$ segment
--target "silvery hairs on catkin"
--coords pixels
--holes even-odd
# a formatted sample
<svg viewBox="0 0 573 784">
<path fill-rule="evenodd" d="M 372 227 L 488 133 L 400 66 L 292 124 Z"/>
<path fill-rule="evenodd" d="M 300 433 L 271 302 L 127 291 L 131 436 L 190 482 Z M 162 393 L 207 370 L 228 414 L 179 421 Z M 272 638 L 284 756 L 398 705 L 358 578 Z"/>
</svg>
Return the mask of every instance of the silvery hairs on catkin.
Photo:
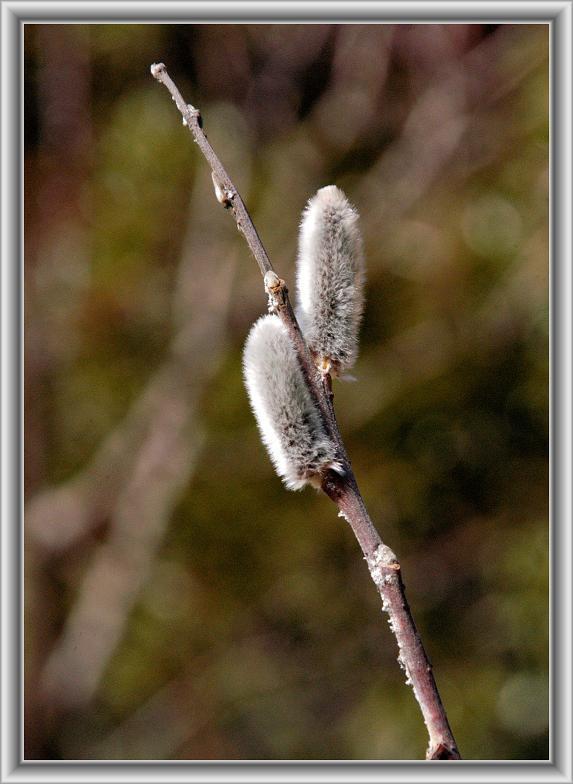
<svg viewBox="0 0 573 784">
<path fill-rule="evenodd" d="M 341 470 L 335 458 L 335 446 L 325 431 L 320 415 L 311 398 L 298 362 L 295 349 L 285 327 L 276 315 L 267 315 L 260 318 L 253 326 L 246 341 L 243 360 L 244 378 L 250 401 L 262 439 L 277 472 L 289 490 L 300 490 L 307 484 L 318 484 L 319 477 L 328 469 Z"/>
<path fill-rule="evenodd" d="M 358 226 L 358 214 L 340 189 L 332 185 L 321 188 L 308 203 L 301 220 L 297 269 L 298 308 L 297 316 L 306 341 L 322 366 L 336 373 L 350 368 L 356 359 L 358 351 L 358 333 L 364 305 L 364 265 L 361 235 Z"/>
</svg>

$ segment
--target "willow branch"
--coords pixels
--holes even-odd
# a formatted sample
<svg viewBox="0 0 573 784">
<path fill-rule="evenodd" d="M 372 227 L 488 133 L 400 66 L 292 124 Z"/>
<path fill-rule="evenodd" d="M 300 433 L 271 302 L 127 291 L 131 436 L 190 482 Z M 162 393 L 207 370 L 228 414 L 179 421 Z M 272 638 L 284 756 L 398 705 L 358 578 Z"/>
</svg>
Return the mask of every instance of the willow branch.
<svg viewBox="0 0 573 784">
<path fill-rule="evenodd" d="M 426 759 L 433 760 L 441 759 L 454 760 L 460 757 L 437 687 L 430 664 L 414 622 L 407 600 L 399 562 L 391 549 L 383 543 L 367 512 L 342 441 L 335 417 L 330 376 L 319 372 L 303 337 L 288 296 L 286 284 L 274 271 L 245 205 L 231 179 L 210 144 L 205 134 L 200 112 L 185 101 L 167 71 L 163 63 L 151 65 L 151 74 L 168 89 L 194 139 L 210 166 L 217 200 L 232 213 L 239 230 L 244 236 L 259 266 L 269 298 L 269 306 L 278 314 L 292 339 L 309 391 L 321 414 L 326 428 L 337 446 L 338 458 L 345 470 L 344 476 L 329 470 L 323 479 L 322 490 L 337 506 L 341 515 L 348 521 L 367 561 L 371 576 L 381 596 L 383 608 L 389 615 L 391 629 L 397 641 L 399 652 L 398 660 L 406 675 L 406 683 L 412 686 L 428 731 L 429 741 Z"/>
</svg>

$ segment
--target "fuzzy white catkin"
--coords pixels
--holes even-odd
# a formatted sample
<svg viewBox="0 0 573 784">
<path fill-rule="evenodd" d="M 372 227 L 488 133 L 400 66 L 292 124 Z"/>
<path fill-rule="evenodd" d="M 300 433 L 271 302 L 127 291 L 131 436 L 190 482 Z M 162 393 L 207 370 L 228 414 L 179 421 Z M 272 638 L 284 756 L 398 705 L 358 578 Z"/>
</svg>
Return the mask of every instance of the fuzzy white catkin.
<svg viewBox="0 0 573 784">
<path fill-rule="evenodd" d="M 334 372 L 347 370 L 354 364 L 358 351 L 358 333 L 364 305 L 364 265 L 361 235 L 358 226 L 358 214 L 340 189 L 332 185 L 321 188 L 309 202 L 302 216 L 299 238 L 299 249 L 297 267 L 297 283 L 299 307 L 297 313 L 302 331 L 309 346 L 319 360 L 331 364 Z"/>
<path fill-rule="evenodd" d="M 320 415 L 311 399 L 292 343 L 285 327 L 276 315 L 268 315 L 260 318 L 253 326 L 246 341 L 243 360 L 244 378 L 250 401 L 262 439 L 277 472 L 289 489 L 298 490 L 309 484 L 315 483 L 320 474 L 329 468 L 340 470 L 335 458 L 335 447 L 325 431 Z"/>
</svg>

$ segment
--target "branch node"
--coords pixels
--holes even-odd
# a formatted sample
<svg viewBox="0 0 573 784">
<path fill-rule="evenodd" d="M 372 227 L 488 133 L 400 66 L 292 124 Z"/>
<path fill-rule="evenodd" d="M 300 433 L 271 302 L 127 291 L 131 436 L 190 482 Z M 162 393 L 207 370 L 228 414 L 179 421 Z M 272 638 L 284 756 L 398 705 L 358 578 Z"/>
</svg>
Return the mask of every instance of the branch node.
<svg viewBox="0 0 573 784">
<path fill-rule="evenodd" d="M 265 291 L 269 294 L 274 294 L 280 287 L 284 283 L 274 271 L 271 270 L 265 273 L 264 280 Z"/>
<path fill-rule="evenodd" d="M 265 291 L 268 295 L 268 307 L 270 312 L 276 312 L 286 303 L 288 291 L 285 281 L 278 276 L 273 270 L 268 270 L 264 276 L 264 283 Z"/>
<path fill-rule="evenodd" d="M 320 372 L 322 378 L 325 382 L 331 388 L 330 381 L 329 383 L 332 366 L 332 362 L 330 358 L 326 357 L 320 357 L 318 360 L 317 365 Z"/>
<path fill-rule="evenodd" d="M 213 170 L 211 174 L 213 184 L 216 198 L 219 203 L 223 205 L 225 209 L 231 208 L 236 194 L 232 189 L 225 187 L 224 184 Z"/>
<path fill-rule="evenodd" d="M 189 115 L 189 119 L 187 118 L 185 113 L 182 111 L 182 124 L 187 127 L 190 127 L 189 120 L 192 122 L 195 121 L 200 129 L 204 128 L 203 127 L 202 118 L 200 110 L 195 107 L 191 104 L 186 104 L 186 111 Z M 172 100 L 177 100 L 173 97 L 172 95 Z"/>
</svg>

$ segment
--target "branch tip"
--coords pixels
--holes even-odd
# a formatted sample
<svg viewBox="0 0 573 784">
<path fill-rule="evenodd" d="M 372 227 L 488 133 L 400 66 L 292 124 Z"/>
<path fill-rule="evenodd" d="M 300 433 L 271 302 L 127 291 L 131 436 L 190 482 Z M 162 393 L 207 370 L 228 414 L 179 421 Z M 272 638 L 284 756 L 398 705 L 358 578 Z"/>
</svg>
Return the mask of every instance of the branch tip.
<svg viewBox="0 0 573 784">
<path fill-rule="evenodd" d="M 166 67 L 164 63 L 153 63 L 150 68 L 150 71 L 153 77 L 159 81 L 160 81 L 162 76 L 166 71 Z"/>
</svg>

